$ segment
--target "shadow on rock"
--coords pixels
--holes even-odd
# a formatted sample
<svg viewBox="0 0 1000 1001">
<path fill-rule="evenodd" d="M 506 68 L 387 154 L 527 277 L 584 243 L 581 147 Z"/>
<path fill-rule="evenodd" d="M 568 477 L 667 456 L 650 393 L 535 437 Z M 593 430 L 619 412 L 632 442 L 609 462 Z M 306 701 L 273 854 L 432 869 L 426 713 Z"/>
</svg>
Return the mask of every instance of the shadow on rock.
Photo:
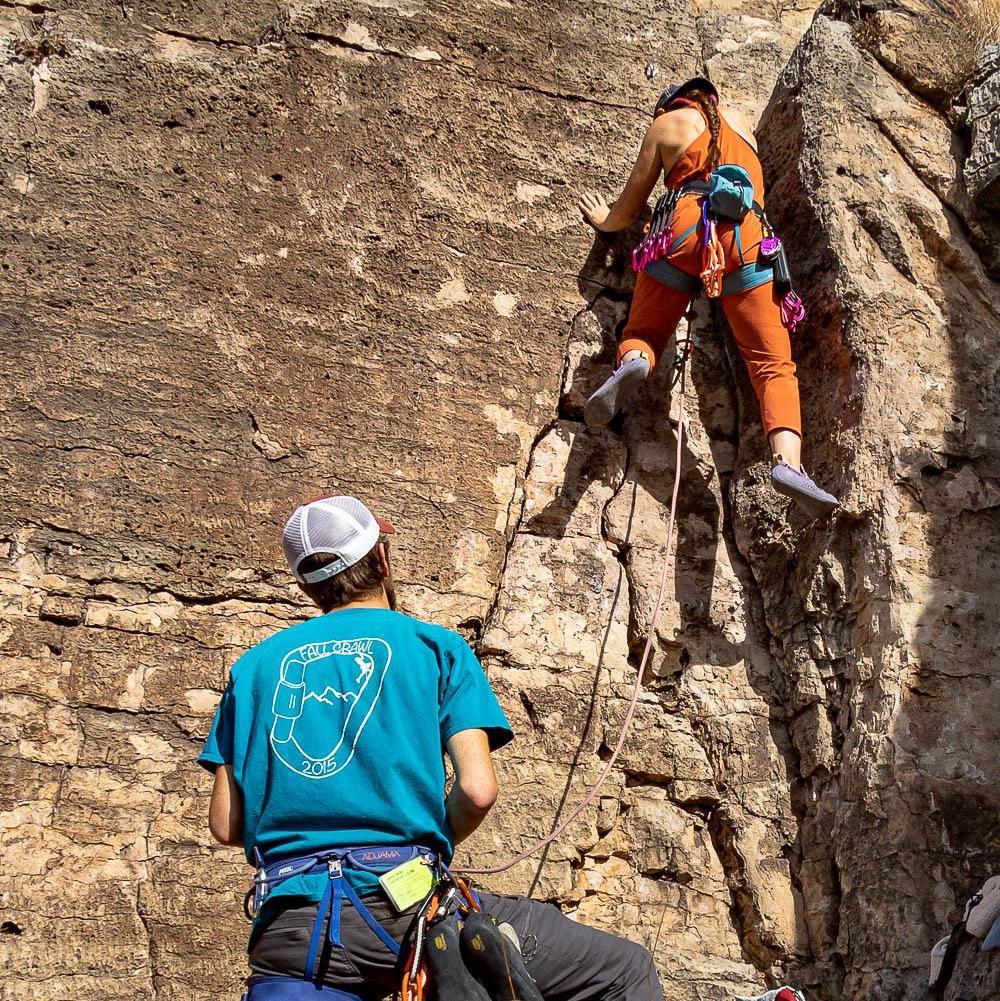
<svg viewBox="0 0 1000 1001">
<path fill-rule="evenodd" d="M 595 525 L 573 524 L 579 505 L 596 482 L 614 490 L 616 497 L 628 483 L 636 485 L 641 499 L 638 530 L 627 538 L 614 526 L 609 502 L 600 513 L 602 534 L 626 563 L 633 595 L 630 643 L 636 654 L 644 642 L 659 563 L 666 540 L 675 466 L 677 421 L 670 408 L 676 406 L 677 346 L 675 338 L 649 380 L 606 431 L 589 431 L 582 422 L 582 404 L 613 368 L 616 341 L 626 321 L 634 283 L 630 248 L 638 237 L 638 226 L 612 239 L 598 234 L 578 276 L 578 288 L 590 307 L 576 322 L 560 403 L 560 418 L 552 432 L 570 442 L 560 482 L 542 508 L 527 512 L 523 528 L 532 533 L 557 537 L 583 532 L 593 533 Z M 743 644 L 731 642 L 711 613 L 722 512 L 721 487 L 711 439 L 712 462 L 694 452 L 686 435 L 682 450 L 682 483 L 678 503 L 674 590 L 681 620 L 672 637 L 661 627 L 661 644 L 673 653 L 653 673 L 673 675 L 693 659 L 704 659 L 719 664 L 733 664 L 743 656 Z M 712 387 L 704 386 L 705 366 L 698 357 L 688 365 L 688 421 L 694 408 L 703 412 L 711 408 Z M 640 552 L 652 555 L 653 559 L 639 559 Z M 688 334 L 682 321 L 678 336 Z"/>
</svg>

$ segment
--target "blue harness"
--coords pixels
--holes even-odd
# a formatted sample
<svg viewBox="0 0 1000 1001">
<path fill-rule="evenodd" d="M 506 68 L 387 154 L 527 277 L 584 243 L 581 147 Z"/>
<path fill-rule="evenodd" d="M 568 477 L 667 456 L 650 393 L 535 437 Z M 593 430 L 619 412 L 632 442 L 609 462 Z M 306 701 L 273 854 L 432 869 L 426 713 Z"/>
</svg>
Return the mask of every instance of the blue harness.
<svg viewBox="0 0 1000 1001">
<path fill-rule="evenodd" d="M 258 868 L 245 901 L 245 910 L 249 918 L 255 918 L 272 890 L 293 877 L 325 873 L 328 877 L 313 926 L 303 979 L 291 977 L 265 977 L 254 980 L 244 997 L 244 1001 L 288 1001 L 301 998 L 327 998 L 331 1001 L 360 1001 L 357 995 L 316 983 L 316 967 L 322 944 L 325 924 L 330 946 L 341 946 L 341 915 L 344 899 L 348 900 L 375 935 L 397 957 L 400 953 L 400 946 L 372 914 L 344 874 L 344 867 L 381 875 L 419 856 L 440 875 L 443 865 L 435 852 L 421 846 L 370 846 L 332 849 L 267 864 L 257 852 Z"/>
</svg>

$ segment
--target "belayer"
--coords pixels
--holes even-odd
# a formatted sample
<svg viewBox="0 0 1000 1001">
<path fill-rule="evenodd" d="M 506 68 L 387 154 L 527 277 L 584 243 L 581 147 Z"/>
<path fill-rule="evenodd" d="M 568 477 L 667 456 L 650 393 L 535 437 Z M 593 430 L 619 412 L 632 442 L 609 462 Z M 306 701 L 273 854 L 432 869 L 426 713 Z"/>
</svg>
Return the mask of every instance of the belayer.
<svg viewBox="0 0 1000 1001">
<path fill-rule="evenodd" d="M 542 1001 L 643 1001 L 664 1001 L 651 956 L 642 946 L 571 921 L 554 906 L 519 896 L 477 894 L 449 868 L 454 848 L 481 824 L 499 793 L 491 754 L 514 736 L 474 652 L 460 635 L 396 611 L 387 535 L 395 531 L 355 498 L 336 495 L 297 507 L 283 530 L 283 550 L 299 586 L 322 613 L 270 636 L 246 652 L 234 665 L 198 762 L 215 773 L 208 818 L 212 836 L 225 845 L 241 845 L 256 871 L 246 908 L 254 923 L 249 944 L 248 1000 L 374 1001 L 402 989 L 403 998 L 420 999 L 428 971 L 437 1001 Z M 446 792 L 445 755 L 451 762 L 455 778 Z"/>
<path fill-rule="evenodd" d="M 784 248 L 765 217 L 762 172 L 749 122 L 735 109 L 720 105 L 718 92 L 708 79 L 698 77 L 663 91 L 624 191 L 610 208 L 599 195 L 584 194 L 578 205 L 586 221 L 603 233 L 624 229 L 639 217 L 662 170 L 667 185 L 633 259 L 638 274 L 629 317 L 619 345 L 616 370 L 585 404 L 585 418 L 589 427 L 605 426 L 652 371 L 693 298 L 704 290 L 709 297 L 719 297 L 759 401 L 772 457 L 771 481 L 776 490 L 793 498 L 815 514 L 835 509 L 838 499 L 815 484 L 801 466 L 801 422 L 798 387 L 788 334 L 804 316 L 804 308 L 792 288 Z"/>
</svg>

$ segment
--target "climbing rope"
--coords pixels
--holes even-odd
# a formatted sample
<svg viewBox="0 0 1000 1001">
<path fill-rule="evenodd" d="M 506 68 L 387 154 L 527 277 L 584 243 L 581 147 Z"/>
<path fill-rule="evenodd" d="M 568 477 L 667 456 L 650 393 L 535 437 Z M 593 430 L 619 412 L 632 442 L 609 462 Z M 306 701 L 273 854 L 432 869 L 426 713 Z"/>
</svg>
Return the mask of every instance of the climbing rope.
<svg viewBox="0 0 1000 1001">
<path fill-rule="evenodd" d="M 685 403 L 687 362 L 691 352 L 693 340 L 690 336 L 677 342 L 677 357 L 674 363 L 675 372 L 671 387 L 679 384 L 677 438 L 674 476 L 669 515 L 667 541 L 657 596 L 649 622 L 647 637 L 630 700 L 615 748 L 587 796 L 549 833 L 503 864 L 490 867 L 461 867 L 460 871 L 466 874 L 489 875 L 500 873 L 510 869 L 552 843 L 593 802 L 604 783 L 610 775 L 626 741 L 642 690 L 644 673 L 653 649 L 655 630 L 662 607 L 671 563 L 681 472 L 682 448 L 686 419 Z"/>
</svg>

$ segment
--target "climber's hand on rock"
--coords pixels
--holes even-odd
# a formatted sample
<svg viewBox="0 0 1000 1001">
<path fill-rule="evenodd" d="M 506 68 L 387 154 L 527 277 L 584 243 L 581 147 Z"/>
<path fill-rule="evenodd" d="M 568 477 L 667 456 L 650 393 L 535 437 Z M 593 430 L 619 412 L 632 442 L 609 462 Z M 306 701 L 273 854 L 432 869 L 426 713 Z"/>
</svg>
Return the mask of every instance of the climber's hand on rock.
<svg viewBox="0 0 1000 1001">
<path fill-rule="evenodd" d="M 610 208 L 602 196 L 598 194 L 587 192 L 582 195 L 579 201 L 578 206 L 585 221 L 597 230 L 601 230 L 610 213 Z"/>
</svg>

